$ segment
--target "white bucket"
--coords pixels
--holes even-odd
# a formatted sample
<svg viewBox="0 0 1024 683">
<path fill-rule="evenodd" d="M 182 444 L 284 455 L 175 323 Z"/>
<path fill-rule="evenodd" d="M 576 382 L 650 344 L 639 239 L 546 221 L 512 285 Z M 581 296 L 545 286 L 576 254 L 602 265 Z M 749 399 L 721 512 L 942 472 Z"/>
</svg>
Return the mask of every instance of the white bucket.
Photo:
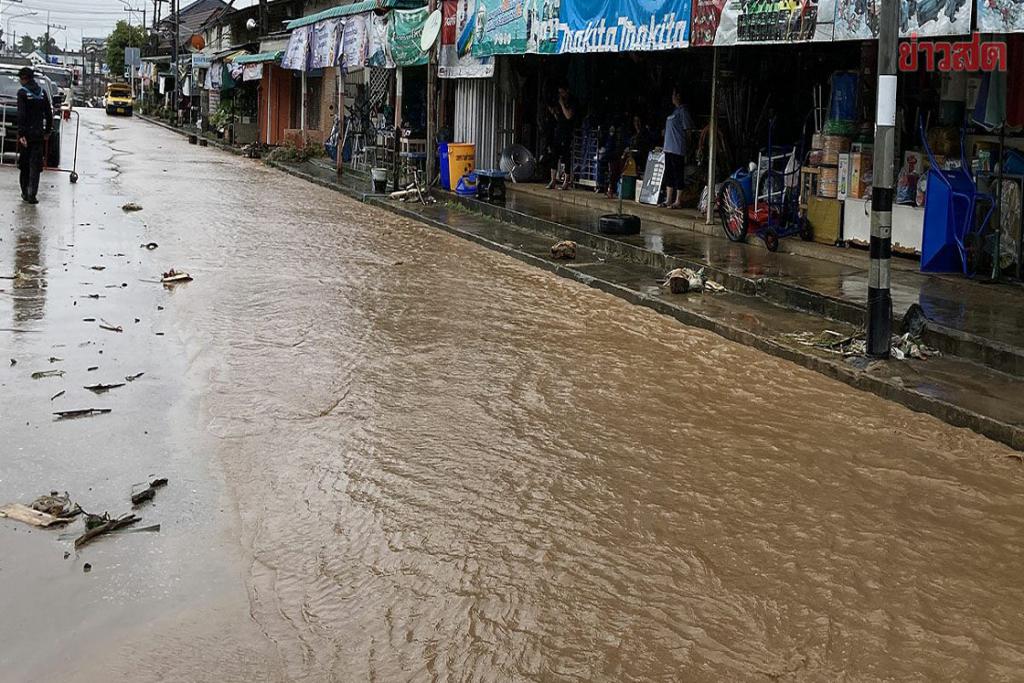
<svg viewBox="0 0 1024 683">
<path fill-rule="evenodd" d="M 387 182 L 387 168 L 371 168 L 372 188 L 373 192 L 378 194 L 386 192 Z"/>
</svg>

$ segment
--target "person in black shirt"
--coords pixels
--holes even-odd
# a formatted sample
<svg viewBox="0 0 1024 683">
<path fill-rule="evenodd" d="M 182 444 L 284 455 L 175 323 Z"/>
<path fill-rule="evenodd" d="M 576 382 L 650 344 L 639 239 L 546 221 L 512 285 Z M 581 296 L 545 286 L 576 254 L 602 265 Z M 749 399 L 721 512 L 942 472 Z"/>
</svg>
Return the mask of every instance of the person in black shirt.
<svg viewBox="0 0 1024 683">
<path fill-rule="evenodd" d="M 565 175 L 560 189 L 567 190 L 571 189 L 573 181 L 572 176 L 572 147 L 574 132 L 576 125 L 576 103 L 570 94 L 567 86 L 563 85 L 558 88 L 558 98 L 555 104 L 549 109 L 554 117 L 553 132 L 553 141 L 554 160 L 548 190 L 556 187 L 559 165 L 564 168 Z"/>
<path fill-rule="evenodd" d="M 51 133 L 53 122 L 53 116 L 49 93 L 35 81 L 33 69 L 25 67 L 18 72 L 21 85 L 17 95 L 19 159 L 20 181 L 23 200 L 31 204 L 38 204 L 37 195 L 40 174 L 42 170 L 45 141 Z"/>
</svg>

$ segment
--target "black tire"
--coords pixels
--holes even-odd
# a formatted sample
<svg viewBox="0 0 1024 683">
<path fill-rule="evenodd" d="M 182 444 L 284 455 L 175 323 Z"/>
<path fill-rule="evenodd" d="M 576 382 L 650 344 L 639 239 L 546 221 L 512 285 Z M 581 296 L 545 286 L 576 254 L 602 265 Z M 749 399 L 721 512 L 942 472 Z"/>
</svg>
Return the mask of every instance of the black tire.
<svg viewBox="0 0 1024 683">
<path fill-rule="evenodd" d="M 813 241 L 814 235 L 813 228 L 806 217 L 801 217 L 801 223 L 800 236 L 803 241 Z"/>
<path fill-rule="evenodd" d="M 777 233 L 771 227 L 765 230 L 762 236 L 766 247 L 771 252 L 775 252 L 778 250 L 780 241 Z"/>
<path fill-rule="evenodd" d="M 603 234 L 618 235 L 632 235 L 639 234 L 641 230 L 641 222 L 640 218 L 634 215 L 624 214 L 607 214 L 601 216 L 599 220 L 599 232 Z"/>
<path fill-rule="evenodd" d="M 128 108 L 127 111 L 126 116 L 131 117 L 132 117 L 133 113 L 133 109 L 132 108 Z"/>
<path fill-rule="evenodd" d="M 737 242 L 745 242 L 749 228 L 749 218 L 747 213 L 746 198 L 742 184 L 738 180 L 730 178 L 724 182 L 718 194 L 716 203 L 723 230 L 730 241 Z"/>
</svg>

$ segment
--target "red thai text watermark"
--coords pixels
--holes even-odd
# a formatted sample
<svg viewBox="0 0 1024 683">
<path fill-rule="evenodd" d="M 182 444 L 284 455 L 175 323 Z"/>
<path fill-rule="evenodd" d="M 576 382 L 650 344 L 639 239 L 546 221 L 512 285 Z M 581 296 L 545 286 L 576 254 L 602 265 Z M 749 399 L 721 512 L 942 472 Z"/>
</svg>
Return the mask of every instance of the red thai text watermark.
<svg viewBox="0 0 1024 683">
<path fill-rule="evenodd" d="M 955 42 L 940 40 L 918 42 L 917 34 L 911 34 L 909 40 L 900 42 L 898 67 L 902 72 L 916 72 L 922 63 L 925 70 L 945 72 L 962 71 L 970 72 L 983 71 L 1007 71 L 1007 43 L 1002 41 L 982 41 L 979 33 L 974 33 L 970 41 Z"/>
</svg>

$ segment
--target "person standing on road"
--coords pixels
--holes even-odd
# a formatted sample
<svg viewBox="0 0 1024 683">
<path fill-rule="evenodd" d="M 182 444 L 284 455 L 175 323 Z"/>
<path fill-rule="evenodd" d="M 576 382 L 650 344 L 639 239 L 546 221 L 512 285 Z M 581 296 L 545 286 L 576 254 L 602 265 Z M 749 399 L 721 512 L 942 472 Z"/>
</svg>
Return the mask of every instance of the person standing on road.
<svg viewBox="0 0 1024 683">
<path fill-rule="evenodd" d="M 31 204 L 38 204 L 37 194 L 42 167 L 45 142 L 52 130 L 53 116 L 49 93 L 36 82 L 33 70 L 27 66 L 18 71 L 21 85 L 17 97 L 20 182 L 23 200 Z"/>
</svg>

